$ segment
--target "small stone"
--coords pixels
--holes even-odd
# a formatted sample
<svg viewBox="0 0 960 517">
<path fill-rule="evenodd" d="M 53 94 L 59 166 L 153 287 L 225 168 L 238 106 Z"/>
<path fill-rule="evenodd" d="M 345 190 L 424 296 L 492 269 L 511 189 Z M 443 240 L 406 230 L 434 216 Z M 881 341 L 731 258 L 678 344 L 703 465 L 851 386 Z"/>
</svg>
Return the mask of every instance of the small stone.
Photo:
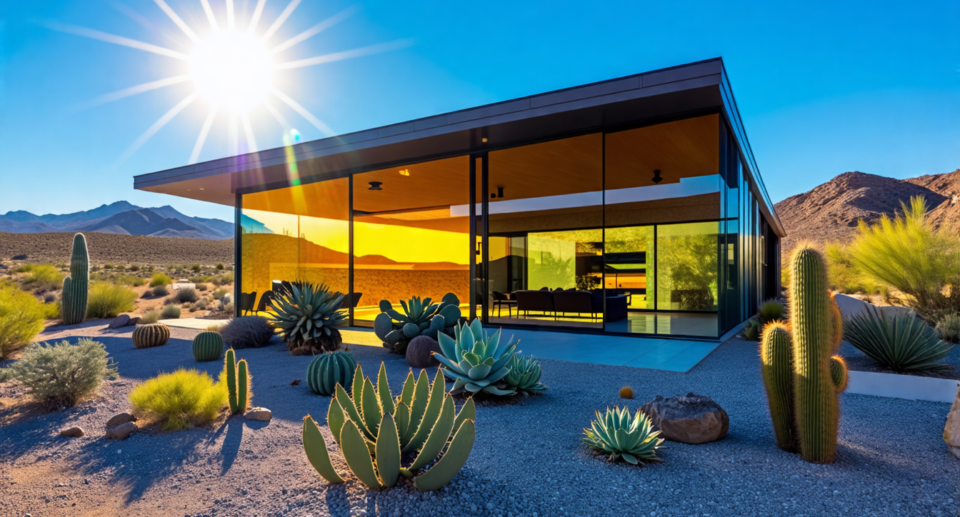
<svg viewBox="0 0 960 517">
<path fill-rule="evenodd" d="M 247 420 L 266 421 L 270 421 L 272 417 L 272 413 L 269 409 L 261 407 L 254 407 L 247 411 L 244 415 Z"/>
<path fill-rule="evenodd" d="M 126 314 L 121 314 L 116 317 L 108 324 L 108 328 L 113 329 L 120 328 L 129 325 L 130 316 Z"/>
<path fill-rule="evenodd" d="M 413 338 L 408 345 L 406 352 L 406 359 L 409 365 L 415 368 L 426 368 L 440 363 L 433 357 L 433 353 L 442 353 L 438 342 L 429 336 L 421 335 Z"/>
<path fill-rule="evenodd" d="M 685 396 L 678 396 L 669 398 L 657 397 L 643 406 L 642 411 L 649 416 L 653 425 L 661 431 L 661 435 L 664 439 L 690 444 L 700 444 L 722 439 L 727 433 L 729 426 L 729 417 L 721 407 L 709 397 L 689 393 Z"/>
<path fill-rule="evenodd" d="M 61 430 L 59 434 L 64 437 L 81 437 L 85 434 L 84 430 L 80 427 L 72 427 L 67 429 Z"/>
<path fill-rule="evenodd" d="M 132 422 L 127 422 L 120 425 L 109 427 L 106 431 L 105 436 L 107 439 L 124 440 L 139 429 L 136 423 Z M 121 453 L 119 449 L 117 453 Z"/>
<path fill-rule="evenodd" d="M 133 422 L 138 419 L 132 415 L 128 413 L 120 413 L 109 419 L 106 425 L 107 428 L 118 426 L 129 422 Z"/>
<path fill-rule="evenodd" d="M 947 445 L 948 449 L 955 458 L 960 459 L 960 383 L 958 383 L 958 390 L 949 412 L 943 434 L 943 438 Z"/>
</svg>

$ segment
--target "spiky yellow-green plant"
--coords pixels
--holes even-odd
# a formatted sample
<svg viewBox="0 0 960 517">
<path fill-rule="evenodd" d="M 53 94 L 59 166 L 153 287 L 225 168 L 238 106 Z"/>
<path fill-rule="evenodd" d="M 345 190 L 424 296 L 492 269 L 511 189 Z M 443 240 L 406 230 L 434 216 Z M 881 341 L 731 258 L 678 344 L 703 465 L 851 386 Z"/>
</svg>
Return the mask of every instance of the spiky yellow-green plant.
<svg viewBox="0 0 960 517">
<path fill-rule="evenodd" d="M 411 369 L 403 386 L 400 396 L 395 399 L 389 389 L 385 367 L 382 362 L 376 386 L 363 373 L 359 364 L 353 377 L 352 393 L 348 394 L 340 384 L 336 385 L 336 392 L 328 411 L 327 422 L 349 468 L 358 479 L 371 489 L 388 488 L 395 485 L 400 476 L 413 477 L 419 469 L 439 458 L 431 468 L 414 478 L 414 486 L 419 490 L 428 491 L 440 489 L 457 474 L 466 462 L 474 442 L 476 409 L 471 397 L 456 414 L 453 398 L 446 392 L 442 375 L 438 372 L 432 385 L 425 371 L 421 370 L 416 382 Z M 303 433 L 304 450 L 310 463 L 324 479 L 331 483 L 341 483 L 345 480 L 332 465 L 323 435 L 310 415 L 304 418 Z M 401 454 L 416 453 L 411 464 L 407 467 L 401 466 Z"/>
<path fill-rule="evenodd" d="M 827 289 L 827 275 L 825 259 L 819 252 L 803 244 L 794 253 L 791 259 L 790 326 L 775 321 L 765 328 L 761 348 L 762 372 L 778 446 L 786 450 L 798 450 L 804 460 L 817 463 L 832 463 L 835 455 L 839 414 L 838 394 L 846 385 L 846 368 L 841 358 L 834 356 L 842 340 L 842 318 L 833 298 Z"/>
</svg>

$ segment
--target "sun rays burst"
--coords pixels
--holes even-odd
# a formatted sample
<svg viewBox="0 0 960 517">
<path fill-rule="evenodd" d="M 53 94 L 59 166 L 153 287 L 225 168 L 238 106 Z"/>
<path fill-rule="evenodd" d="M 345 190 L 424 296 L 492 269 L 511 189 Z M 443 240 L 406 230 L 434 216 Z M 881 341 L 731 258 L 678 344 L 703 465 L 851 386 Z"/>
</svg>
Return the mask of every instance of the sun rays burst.
<svg viewBox="0 0 960 517">
<path fill-rule="evenodd" d="M 329 126 L 294 99 L 279 89 L 275 81 L 276 73 L 395 50 L 412 44 L 411 40 L 400 40 L 314 56 L 310 58 L 281 61 L 283 53 L 356 14 L 357 8 L 348 8 L 273 46 L 267 44 L 279 32 L 302 0 L 291 0 L 266 30 L 258 34 L 257 29 L 264 15 L 267 0 L 258 0 L 251 16 L 245 23 L 236 16 L 233 0 L 225 0 L 219 5 L 211 5 L 210 0 L 200 0 L 201 7 L 210 26 L 209 30 L 192 27 L 164 0 L 153 0 L 156 5 L 187 39 L 183 46 L 194 48 L 187 54 L 159 45 L 83 27 L 57 22 L 49 22 L 45 24 L 50 29 L 172 58 L 185 63 L 185 72 L 132 86 L 97 97 L 79 105 L 76 109 L 86 109 L 190 81 L 194 82 L 195 90 L 174 105 L 152 124 L 124 151 L 115 164 L 117 167 L 133 155 L 169 122 L 199 99 L 205 99 L 209 107 L 189 156 L 190 165 L 197 162 L 218 116 L 227 115 L 227 136 L 232 154 L 239 154 L 241 130 L 246 152 L 258 151 L 250 110 L 263 107 L 286 134 L 295 130 L 269 98 L 275 98 L 327 136 L 335 134 Z"/>
</svg>

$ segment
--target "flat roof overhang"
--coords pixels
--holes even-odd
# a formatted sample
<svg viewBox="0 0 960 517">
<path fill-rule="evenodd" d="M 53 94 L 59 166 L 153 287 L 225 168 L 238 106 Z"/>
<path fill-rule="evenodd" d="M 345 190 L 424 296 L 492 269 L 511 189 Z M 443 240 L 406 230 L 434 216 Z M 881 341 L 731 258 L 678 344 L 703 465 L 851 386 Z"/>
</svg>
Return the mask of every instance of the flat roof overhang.
<svg viewBox="0 0 960 517">
<path fill-rule="evenodd" d="M 561 90 L 293 145 L 292 149 L 301 183 L 346 176 L 354 173 L 414 163 L 433 159 L 481 152 L 594 131 L 644 124 L 713 111 L 724 114 L 739 145 L 753 192 L 773 230 L 782 238 L 785 232 L 762 181 L 736 106 L 722 60 L 717 58 L 709 60 Z M 287 149 L 282 147 L 137 176 L 133 179 L 135 189 L 234 206 L 237 194 L 278 188 L 294 184 L 287 167 Z"/>
</svg>

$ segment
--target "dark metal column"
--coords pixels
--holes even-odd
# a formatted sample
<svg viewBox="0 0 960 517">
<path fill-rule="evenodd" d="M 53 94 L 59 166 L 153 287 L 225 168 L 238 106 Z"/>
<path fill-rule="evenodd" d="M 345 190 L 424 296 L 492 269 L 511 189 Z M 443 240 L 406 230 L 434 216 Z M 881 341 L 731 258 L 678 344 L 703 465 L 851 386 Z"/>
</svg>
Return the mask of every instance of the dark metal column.
<svg viewBox="0 0 960 517">
<path fill-rule="evenodd" d="M 470 156 L 469 163 L 469 192 L 470 200 L 469 204 L 470 260 L 470 283 L 468 306 L 469 304 L 469 320 L 476 319 L 476 309 L 475 305 L 476 295 L 477 270 L 476 259 L 477 255 L 476 242 L 476 156 Z"/>
<path fill-rule="evenodd" d="M 235 216 L 234 253 L 234 294 L 233 298 L 235 317 L 240 317 L 240 301 L 242 290 L 242 194 L 237 192 L 235 200 Z"/>
<path fill-rule="evenodd" d="M 352 300 L 354 289 L 354 216 L 353 204 L 354 200 L 353 193 L 353 175 L 348 176 L 348 296 Z M 354 303 L 348 303 L 348 325 L 354 326 Z"/>
</svg>

